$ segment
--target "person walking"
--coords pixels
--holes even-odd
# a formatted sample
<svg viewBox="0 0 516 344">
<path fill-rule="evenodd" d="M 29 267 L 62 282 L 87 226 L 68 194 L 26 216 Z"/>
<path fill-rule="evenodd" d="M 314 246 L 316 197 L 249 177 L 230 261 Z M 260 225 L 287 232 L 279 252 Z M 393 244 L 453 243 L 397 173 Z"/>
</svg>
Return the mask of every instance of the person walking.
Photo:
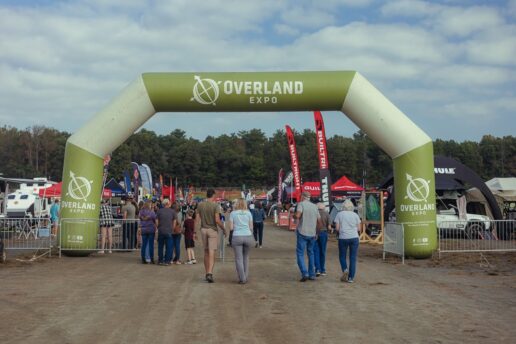
<svg viewBox="0 0 516 344">
<path fill-rule="evenodd" d="M 168 199 L 164 199 L 162 203 L 163 207 L 158 210 L 156 214 L 156 222 L 158 230 L 158 265 L 170 265 L 172 260 L 173 234 L 173 228 L 175 228 L 177 222 L 176 215 L 175 211 L 170 208 L 170 202 Z M 165 247 L 165 254 L 163 254 L 164 249 Z"/>
<path fill-rule="evenodd" d="M 328 232 L 331 228 L 330 219 L 329 213 L 325 209 L 324 203 L 318 203 L 317 206 L 319 212 L 320 218 L 320 222 L 317 227 L 317 238 L 314 247 L 314 257 L 316 277 L 323 275 L 324 277 L 326 275 L 325 262 L 327 245 L 328 237 Z"/>
<path fill-rule="evenodd" d="M 342 273 L 341 281 L 346 281 L 353 284 L 356 272 L 356 265 L 359 243 L 359 234 L 361 227 L 361 221 L 359 216 L 354 211 L 354 205 L 350 200 L 346 200 L 343 205 L 343 210 L 338 213 L 335 219 L 336 230 L 339 236 L 338 243 L 339 257 Z M 347 262 L 347 253 L 349 249 L 349 265 Z"/>
<path fill-rule="evenodd" d="M 263 238 L 264 222 L 266 215 L 261 202 L 257 201 L 255 204 L 254 209 L 252 209 L 251 213 L 253 217 L 253 232 L 254 238 L 256 242 L 255 247 L 259 247 L 262 248 Z"/>
<path fill-rule="evenodd" d="M 215 190 L 211 188 L 207 190 L 207 199 L 203 202 L 197 205 L 196 212 L 196 219 L 195 217 L 196 224 L 200 224 L 202 238 L 204 249 L 204 265 L 206 274 L 205 277 L 206 281 L 210 283 L 214 283 L 213 272 L 215 261 L 215 255 L 218 244 L 218 229 L 221 229 L 225 236 L 225 227 L 220 219 L 221 207 L 214 201 Z"/>
<path fill-rule="evenodd" d="M 297 225 L 296 232 L 297 241 L 296 246 L 297 263 L 301 273 L 301 277 L 300 282 L 304 282 L 308 280 L 315 280 L 314 253 L 313 249 L 316 238 L 316 230 L 317 226 L 320 221 L 320 215 L 316 206 L 310 202 L 310 193 L 305 191 L 301 195 L 302 201 L 297 205 L 294 217 L 299 220 Z M 306 268 L 304 255 L 305 249 L 308 257 L 308 269 Z"/>
<path fill-rule="evenodd" d="M 143 264 L 154 264 L 154 242 L 156 230 L 156 226 L 155 223 L 156 219 L 156 215 L 152 209 L 152 200 L 146 200 L 143 204 L 143 206 L 139 213 L 141 232 L 142 241 L 141 248 L 141 258 Z M 147 259 L 146 255 L 146 250 L 148 249 L 149 255 Z"/>
<path fill-rule="evenodd" d="M 182 226 L 182 218 L 179 207 L 177 203 L 175 203 L 172 208 L 176 216 L 176 221 L 172 235 L 172 251 L 174 256 L 172 263 L 178 265 L 182 264 L 180 260 L 180 247 L 183 227 Z"/>
<path fill-rule="evenodd" d="M 230 214 L 229 222 L 230 230 L 233 234 L 232 245 L 235 256 L 235 262 L 237 273 L 239 280 L 239 284 L 243 284 L 247 283 L 249 275 L 249 252 L 254 242 L 251 227 L 253 223 L 253 218 L 249 210 L 247 210 L 247 204 L 244 198 L 239 198 L 234 209 Z"/>
<path fill-rule="evenodd" d="M 194 213 L 192 210 L 188 210 L 186 214 L 186 218 L 183 224 L 184 231 L 185 247 L 187 256 L 187 260 L 186 264 L 195 264 L 197 263 L 194 250 L 196 237 L 195 232 L 195 222 L 193 218 Z"/>
<path fill-rule="evenodd" d="M 123 242 L 122 246 L 124 250 L 133 250 L 136 246 L 136 217 L 137 211 L 136 206 L 133 199 L 133 192 L 128 192 L 125 202 L 121 210 L 123 219 Z"/>
<path fill-rule="evenodd" d="M 114 222 L 111 205 L 109 203 L 105 198 L 102 201 L 100 212 L 100 219 L 101 241 L 101 246 L 99 254 L 105 254 L 106 238 L 107 235 L 108 253 L 112 253 L 112 244 L 113 239 L 112 232 L 112 227 L 114 226 Z"/>
</svg>

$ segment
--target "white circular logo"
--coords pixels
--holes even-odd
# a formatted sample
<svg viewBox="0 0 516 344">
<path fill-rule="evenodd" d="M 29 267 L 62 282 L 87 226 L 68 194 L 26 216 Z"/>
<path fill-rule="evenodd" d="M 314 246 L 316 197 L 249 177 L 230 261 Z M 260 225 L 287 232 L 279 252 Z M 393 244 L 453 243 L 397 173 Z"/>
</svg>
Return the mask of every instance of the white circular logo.
<svg viewBox="0 0 516 344">
<path fill-rule="evenodd" d="M 81 200 L 86 201 L 91 192 L 91 186 L 94 181 L 90 181 L 84 177 L 78 176 L 77 178 L 72 171 L 70 171 L 70 177 L 71 179 L 68 185 L 68 191 L 67 195 L 71 197 L 76 200 Z"/>
<path fill-rule="evenodd" d="M 406 194 L 405 198 L 409 198 L 411 200 L 415 202 L 421 202 L 426 201 L 429 195 L 430 190 L 429 186 L 430 180 L 425 180 L 422 178 L 414 178 L 407 173 L 406 176 L 408 182 L 406 190 Z"/>
<path fill-rule="evenodd" d="M 219 96 L 219 86 L 218 86 L 221 82 L 217 82 L 212 79 L 202 79 L 198 76 L 194 76 L 195 82 L 193 89 L 193 96 L 190 101 L 194 100 L 201 104 L 206 105 L 211 105 L 215 106 L 215 103 Z"/>
</svg>

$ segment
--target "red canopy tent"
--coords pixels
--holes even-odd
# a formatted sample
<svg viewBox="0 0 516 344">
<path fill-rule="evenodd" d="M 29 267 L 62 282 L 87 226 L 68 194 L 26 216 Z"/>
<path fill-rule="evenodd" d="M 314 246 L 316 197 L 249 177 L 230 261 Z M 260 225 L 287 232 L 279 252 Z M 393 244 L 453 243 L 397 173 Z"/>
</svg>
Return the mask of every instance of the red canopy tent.
<svg viewBox="0 0 516 344">
<path fill-rule="evenodd" d="M 56 183 L 49 187 L 42 189 L 40 189 L 38 193 L 40 197 L 44 198 L 57 197 L 61 197 L 62 189 L 62 182 Z M 102 197 L 105 198 L 110 198 L 112 197 L 112 193 L 110 189 L 103 189 Z"/>
<path fill-rule="evenodd" d="M 343 176 L 333 184 L 332 185 L 332 191 L 337 192 L 356 192 L 360 193 L 365 190 L 360 186 L 354 183 L 345 176 Z"/>
<path fill-rule="evenodd" d="M 175 202 L 175 193 L 174 186 L 169 186 L 163 185 L 162 188 L 162 197 L 164 198 L 168 198 L 171 202 Z"/>
<path fill-rule="evenodd" d="M 337 195 L 360 196 L 364 189 L 360 186 L 350 181 L 345 175 L 338 180 L 331 186 L 332 194 Z M 302 186 L 302 191 L 309 191 L 312 197 L 320 197 L 320 182 L 305 182 Z"/>
<path fill-rule="evenodd" d="M 55 197 L 59 197 L 61 196 L 62 182 L 58 182 L 60 183 L 54 184 L 44 189 L 40 189 L 38 193 L 39 193 L 39 197 L 43 198 Z"/>
</svg>

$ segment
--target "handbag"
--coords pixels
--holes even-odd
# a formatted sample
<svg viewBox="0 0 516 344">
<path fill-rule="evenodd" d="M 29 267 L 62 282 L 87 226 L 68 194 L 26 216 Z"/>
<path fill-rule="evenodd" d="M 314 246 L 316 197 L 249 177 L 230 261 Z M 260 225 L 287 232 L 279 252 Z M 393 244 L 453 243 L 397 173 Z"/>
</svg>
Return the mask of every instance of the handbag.
<svg viewBox="0 0 516 344">
<path fill-rule="evenodd" d="M 175 227 L 173 229 L 173 234 L 181 234 L 182 232 L 182 226 L 178 223 L 176 223 Z"/>
</svg>

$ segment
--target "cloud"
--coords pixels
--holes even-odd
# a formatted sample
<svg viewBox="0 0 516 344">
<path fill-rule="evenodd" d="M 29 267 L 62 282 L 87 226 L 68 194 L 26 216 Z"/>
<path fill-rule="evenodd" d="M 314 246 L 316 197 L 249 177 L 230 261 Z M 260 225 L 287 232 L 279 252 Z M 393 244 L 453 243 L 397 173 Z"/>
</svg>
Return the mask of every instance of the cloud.
<svg viewBox="0 0 516 344">
<path fill-rule="evenodd" d="M 54 2 L 39 6 L 0 6 L 0 104 L 0 122 L 22 128 L 34 124 L 47 124 L 62 130 L 74 131 L 140 73 L 152 71 L 258 71 L 291 70 L 359 70 L 415 121 L 431 128 L 436 127 L 428 115 L 433 110 L 448 117 L 468 119 L 473 113 L 480 118 L 494 116 L 492 108 L 501 122 L 514 116 L 511 98 L 515 98 L 516 29 L 509 17 L 516 7 L 516 1 L 511 1 L 506 8 L 494 5 L 486 6 L 451 5 L 419 1 L 390 1 L 379 7 L 372 0 L 329 1 L 234 1 L 210 0 L 195 2 L 186 0 L 124 1 L 96 0 L 92 1 Z M 177 114 L 172 116 L 159 115 L 146 125 L 159 132 L 167 132 L 175 126 L 198 138 L 241 128 L 264 127 L 269 135 L 285 124 L 282 116 L 260 114 L 244 116 L 245 121 L 235 121 L 233 115 Z M 295 114 L 285 117 L 301 130 L 313 125 L 310 113 Z M 332 114 L 336 133 L 357 130 Z M 507 125 L 499 124 L 492 132 L 507 130 Z M 472 124 L 465 123 L 465 133 Z"/>
</svg>

